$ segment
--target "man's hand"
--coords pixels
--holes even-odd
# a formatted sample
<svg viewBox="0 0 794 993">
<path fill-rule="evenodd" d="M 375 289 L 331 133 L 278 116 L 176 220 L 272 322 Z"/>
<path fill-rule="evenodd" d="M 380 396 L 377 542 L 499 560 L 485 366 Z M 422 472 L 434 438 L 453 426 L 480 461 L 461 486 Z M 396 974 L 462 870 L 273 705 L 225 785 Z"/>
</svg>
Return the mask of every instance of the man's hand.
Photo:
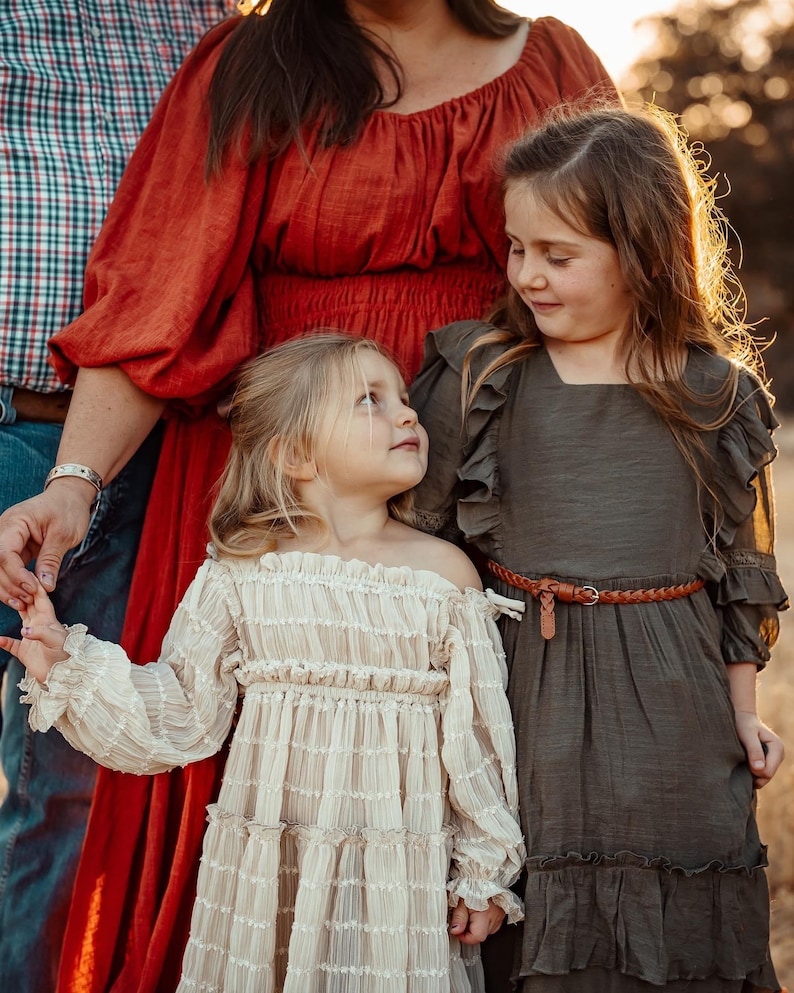
<svg viewBox="0 0 794 993">
<path fill-rule="evenodd" d="M 26 567 L 32 560 L 36 560 L 35 573 L 48 593 L 55 589 L 62 561 L 66 553 L 82 541 L 88 529 L 91 503 L 96 496 L 96 490 L 87 481 L 74 477 L 64 477 L 54 481 L 43 493 L 7 509 L 0 517 L 0 598 L 14 609 L 19 609 L 18 604 L 32 604 L 37 584 Z"/>
</svg>

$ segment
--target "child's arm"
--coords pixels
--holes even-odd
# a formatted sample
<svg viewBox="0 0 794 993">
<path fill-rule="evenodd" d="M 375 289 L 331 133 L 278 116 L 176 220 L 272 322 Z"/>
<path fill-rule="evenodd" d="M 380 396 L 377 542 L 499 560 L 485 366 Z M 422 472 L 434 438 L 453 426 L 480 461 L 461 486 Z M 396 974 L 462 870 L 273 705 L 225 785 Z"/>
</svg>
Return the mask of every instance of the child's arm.
<svg viewBox="0 0 794 993">
<path fill-rule="evenodd" d="M 779 612 L 790 606 L 777 571 L 775 556 L 775 505 L 771 466 L 777 454 L 772 434 L 777 426 L 769 396 L 758 380 L 747 372 L 740 372 L 731 415 L 715 438 L 714 499 L 720 511 L 714 521 L 714 508 L 703 503 L 704 518 L 716 534 L 715 548 L 704 555 L 701 566 L 703 576 L 714 581 L 711 592 L 719 623 L 722 655 L 726 665 L 737 730 L 757 787 L 763 786 L 775 774 L 784 754 L 781 740 L 759 720 L 756 710 L 756 674 L 769 660 L 779 632 Z M 717 377 L 710 388 L 717 396 Z M 722 360 L 714 360 L 719 371 Z"/>
<path fill-rule="evenodd" d="M 20 685 L 23 702 L 31 704 L 29 721 L 34 730 L 45 731 L 55 725 L 73 746 L 108 768 L 142 775 L 169 770 L 212 755 L 220 749 L 232 724 L 238 693 L 235 671 L 239 663 L 233 599 L 228 591 L 228 577 L 211 561 L 202 566 L 178 608 L 163 644 L 160 661 L 141 666 L 133 665 L 119 646 L 92 638 L 80 624 L 67 631 L 58 626 L 46 593 L 39 586 L 32 608 L 25 608 L 24 637 L 0 642 L 19 657 L 29 672 Z"/>
<path fill-rule="evenodd" d="M 450 694 L 442 715 L 442 760 L 449 776 L 449 798 L 456 830 L 448 888 L 450 905 L 454 908 L 450 932 L 466 943 L 475 943 L 499 927 L 505 914 L 512 923 L 524 917 L 521 902 L 510 888 L 521 871 L 525 854 L 521 832 L 517 820 L 517 793 L 514 738 L 511 715 L 505 692 L 505 670 L 499 636 L 493 618 L 508 605 L 524 607 L 512 601 L 471 590 L 457 598 L 452 606 L 446 641 L 449 653 Z"/>
<path fill-rule="evenodd" d="M 756 711 L 756 693 L 757 667 L 755 663 L 733 663 L 727 667 L 728 676 L 735 715 L 737 733 L 747 755 L 747 760 L 754 776 L 754 785 L 759 789 L 770 781 L 781 764 L 784 754 L 784 748 L 781 739 L 758 718 Z"/>
</svg>

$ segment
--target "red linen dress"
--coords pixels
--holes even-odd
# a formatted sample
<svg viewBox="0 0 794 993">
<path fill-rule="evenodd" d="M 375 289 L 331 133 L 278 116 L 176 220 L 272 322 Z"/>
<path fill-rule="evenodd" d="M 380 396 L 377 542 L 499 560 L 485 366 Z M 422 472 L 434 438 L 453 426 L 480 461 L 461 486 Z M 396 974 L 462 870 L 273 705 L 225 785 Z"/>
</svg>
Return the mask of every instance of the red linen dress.
<svg viewBox="0 0 794 993">
<path fill-rule="evenodd" d="M 318 149 L 311 133 L 305 137 L 310 167 L 293 147 L 275 161 L 246 168 L 232 159 L 220 180 L 204 183 L 204 160 L 207 144 L 206 90 L 222 46 L 236 19 L 224 23 L 206 37 L 170 84 L 122 180 L 86 272 L 85 313 L 52 341 L 58 372 L 68 381 L 77 366 L 119 365 L 146 392 L 172 401 L 131 592 L 123 644 L 132 659 L 155 659 L 173 611 L 203 559 L 210 495 L 228 450 L 228 433 L 213 405 L 239 364 L 267 347 L 318 328 L 340 328 L 373 336 L 394 352 L 409 378 L 419 366 L 425 332 L 456 319 L 481 317 L 503 290 L 506 247 L 497 178 L 498 151 L 549 106 L 595 92 L 615 94 L 604 67 L 575 31 L 551 17 L 533 22 L 522 54 L 511 70 L 463 96 L 414 114 L 374 113 L 356 142 L 347 148 Z M 62 961 L 59 992 L 164 991 L 175 988 L 188 927 L 206 806 L 217 794 L 220 760 L 206 760 L 179 771 L 142 778 L 102 770 L 93 806 Z"/>
</svg>

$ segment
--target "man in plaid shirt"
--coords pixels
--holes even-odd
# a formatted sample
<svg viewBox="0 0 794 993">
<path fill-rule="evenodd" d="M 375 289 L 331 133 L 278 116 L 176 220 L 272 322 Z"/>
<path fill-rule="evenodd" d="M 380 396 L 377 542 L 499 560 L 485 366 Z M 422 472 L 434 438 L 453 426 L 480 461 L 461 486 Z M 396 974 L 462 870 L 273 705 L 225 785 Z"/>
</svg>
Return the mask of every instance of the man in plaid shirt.
<svg viewBox="0 0 794 993">
<path fill-rule="evenodd" d="M 175 4 L 145 0 L 18 0 L 4 6 L 0 27 L 0 467 L 0 511 L 39 492 L 56 455 L 69 399 L 47 363 L 47 339 L 80 313 L 84 269 L 89 251 L 126 162 L 166 82 L 205 30 L 235 8 L 232 0 L 183 0 Z M 95 764 L 68 745 L 59 733 L 32 734 L 16 686 L 23 672 L 19 663 L 0 652 L 0 667 L 7 667 L 0 755 L 8 790 L 0 811 L 0 987 L 10 993 L 53 993 L 63 932 L 95 776 Z M 103 493 L 85 541 L 63 563 L 55 596 L 59 617 L 85 621 L 99 637 L 118 641 L 140 527 L 158 447 L 154 436 Z M 0 604 L 0 630 L 6 635 L 18 631 L 19 615 Z"/>
</svg>

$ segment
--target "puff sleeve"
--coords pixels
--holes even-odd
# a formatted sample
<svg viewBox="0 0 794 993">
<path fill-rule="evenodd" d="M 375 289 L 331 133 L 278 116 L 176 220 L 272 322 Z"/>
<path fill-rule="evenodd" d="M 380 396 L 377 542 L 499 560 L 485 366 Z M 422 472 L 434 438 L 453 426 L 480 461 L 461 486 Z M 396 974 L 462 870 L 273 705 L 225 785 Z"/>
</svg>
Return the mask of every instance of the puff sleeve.
<svg viewBox="0 0 794 993">
<path fill-rule="evenodd" d="M 231 726 L 238 695 L 235 673 L 240 657 L 234 618 L 238 611 L 228 575 L 219 564 L 210 560 L 204 563 L 179 606 L 164 641 L 160 660 L 143 665 L 132 665 L 121 647 L 90 636 L 83 625 L 72 626 L 64 647 L 71 657 L 54 665 L 44 685 L 27 675 L 20 684 L 23 702 L 31 704 L 29 723 L 34 730 L 45 731 L 54 725 L 73 746 L 106 767 L 128 773 L 153 774 L 205 758 L 219 751 Z"/>
<path fill-rule="evenodd" d="M 123 176 L 88 261 L 84 282 L 84 313 L 51 340 L 52 361 L 62 380 L 73 382 L 77 367 L 119 366 L 139 388 L 156 397 L 201 403 L 257 349 L 257 320 L 254 277 L 251 266 L 252 249 L 260 223 L 269 170 L 267 161 L 248 167 L 238 156 L 230 155 L 222 177 L 204 178 L 209 130 L 207 90 L 225 41 L 239 19 L 234 17 L 209 32 L 171 80 L 141 138 Z"/>
</svg>

